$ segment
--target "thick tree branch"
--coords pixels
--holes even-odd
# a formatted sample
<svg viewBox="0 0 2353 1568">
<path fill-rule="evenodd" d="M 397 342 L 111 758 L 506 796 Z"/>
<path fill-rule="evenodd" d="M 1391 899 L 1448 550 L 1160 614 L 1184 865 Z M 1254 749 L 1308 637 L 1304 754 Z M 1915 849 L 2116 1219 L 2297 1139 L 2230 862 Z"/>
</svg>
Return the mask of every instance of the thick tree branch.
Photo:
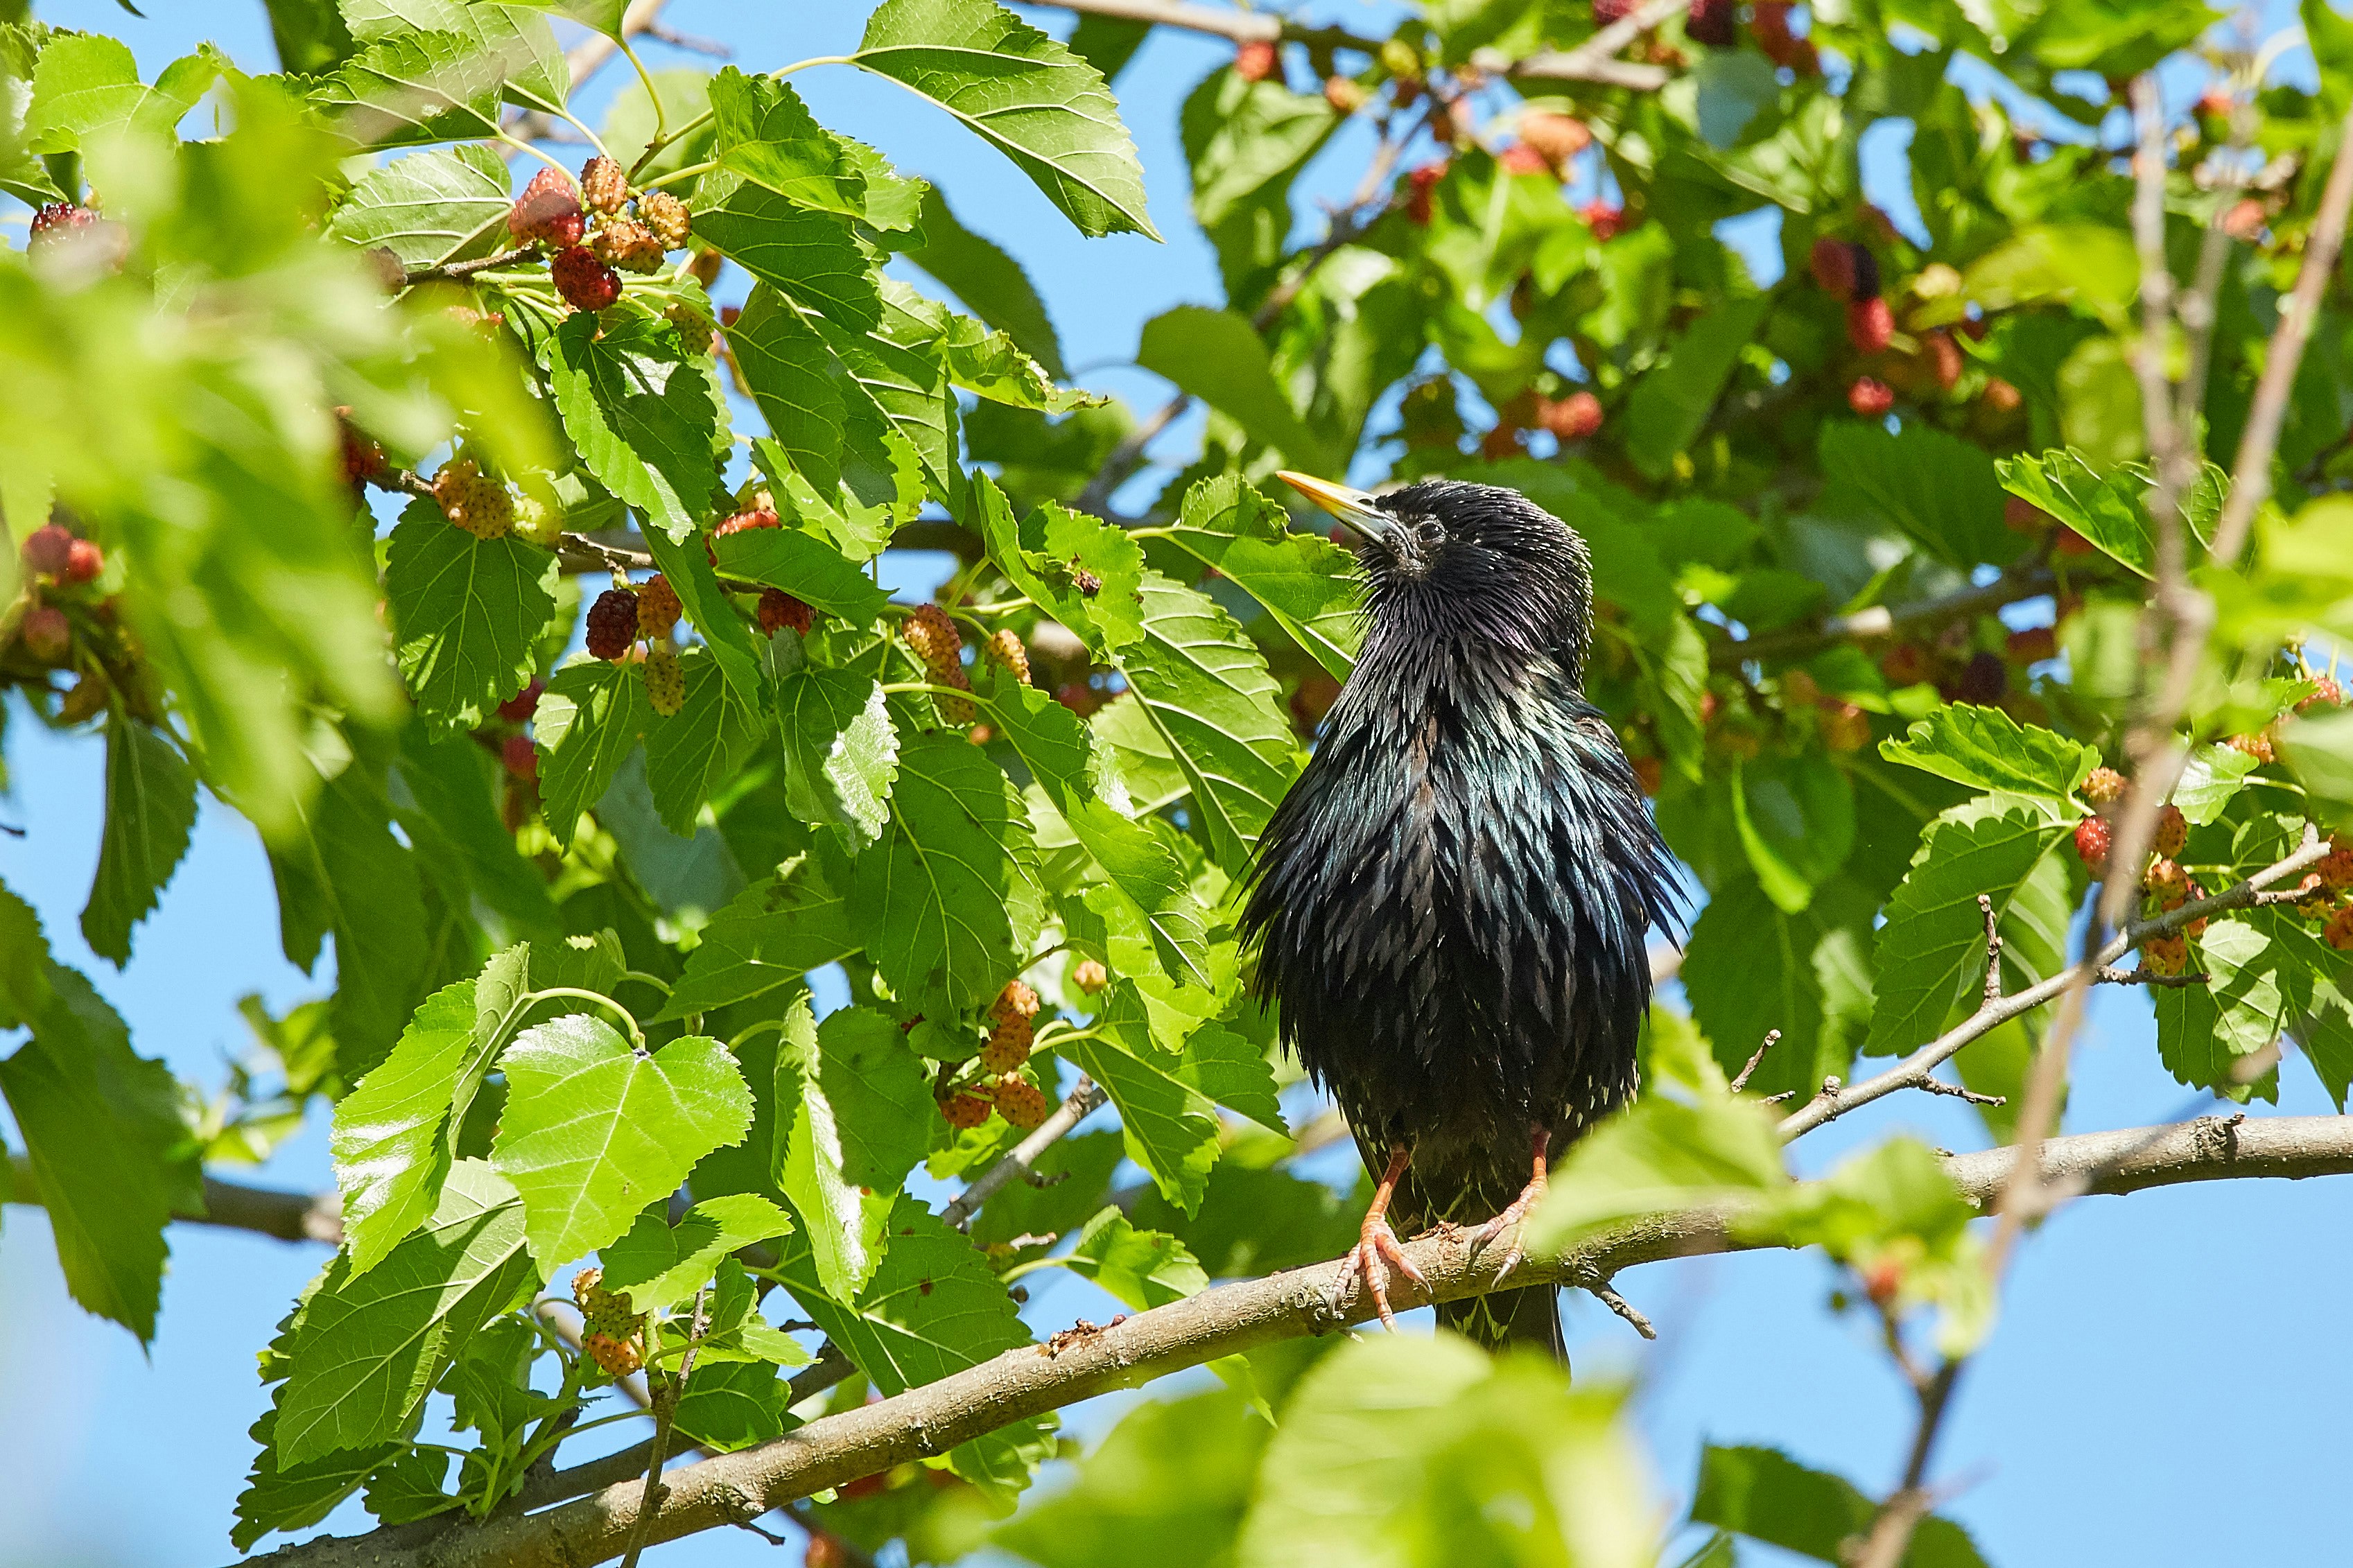
<svg viewBox="0 0 2353 1568">
<path fill-rule="evenodd" d="M 661 1501 L 645 1533 L 652 1543 L 750 1521 L 776 1507 L 902 1462 L 935 1456 L 1005 1425 L 1271 1342 L 1331 1331 L 1371 1319 L 1375 1309 L 1359 1282 L 1335 1261 L 1216 1289 L 1102 1329 L 1018 1350 L 895 1397 L 818 1419 L 769 1444 L 668 1471 Z M 2210 1180 L 2353 1174 L 2353 1116 L 2210 1121 L 2052 1139 L 2041 1150 L 2042 1175 L 2105 1194 Z M 621 1552 L 637 1526 L 642 1483 L 635 1478 L 545 1512 L 456 1527 L 422 1544 L 392 1546 L 385 1534 L 307 1542 L 251 1561 L 276 1568 L 587 1568 Z M 1511 1275 L 1512 1286 L 1546 1282 L 1574 1287 L 1645 1261 L 1746 1247 L 1732 1234 L 1733 1211 L 1709 1206 L 1630 1223 L 1549 1260 L 1525 1259 Z M 1468 1230 L 1418 1237 L 1406 1249 L 1442 1300 L 1495 1289 L 1501 1251 L 1474 1252 Z M 1984 1204 L 2008 1181 L 2016 1152 L 2000 1149 L 1951 1158 L 1947 1167 L 1969 1199 Z"/>
<path fill-rule="evenodd" d="M 317 1242 L 338 1247 L 344 1237 L 340 1194 L 332 1191 L 312 1194 L 263 1188 L 206 1175 L 203 1183 L 204 1211 L 177 1214 L 179 1221 L 245 1230 L 289 1242 Z M 28 1158 L 19 1153 L 11 1157 L 7 1203 L 30 1207 L 42 1206 Z"/>
</svg>

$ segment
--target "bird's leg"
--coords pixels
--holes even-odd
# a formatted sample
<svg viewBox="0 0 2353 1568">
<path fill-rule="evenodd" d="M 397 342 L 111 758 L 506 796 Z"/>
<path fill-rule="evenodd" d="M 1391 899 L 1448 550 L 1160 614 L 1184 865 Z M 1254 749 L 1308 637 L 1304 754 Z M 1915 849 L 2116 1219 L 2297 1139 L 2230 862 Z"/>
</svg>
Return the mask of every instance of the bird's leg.
<svg viewBox="0 0 2353 1568">
<path fill-rule="evenodd" d="M 1388 1300 L 1388 1268 L 1392 1265 L 1412 1282 L 1427 1290 L 1427 1279 L 1404 1253 L 1400 1242 L 1385 1216 L 1396 1185 L 1408 1169 L 1411 1150 L 1401 1144 L 1392 1146 L 1388 1163 L 1360 1227 L 1360 1241 L 1342 1264 L 1339 1283 L 1345 1289 L 1352 1275 L 1362 1278 L 1385 1327 L 1396 1331 L 1396 1317 Z"/>
<path fill-rule="evenodd" d="M 1507 1231 L 1520 1226 L 1546 1193 L 1548 1183 L 1547 1158 L 1550 1133 L 1547 1128 L 1538 1124 L 1532 1131 L 1532 1176 L 1515 1199 L 1473 1235 L 1472 1248 L 1474 1254 Z M 1520 1237 L 1515 1232 L 1509 1253 L 1496 1277 L 1498 1284 L 1514 1270 L 1525 1256 Z"/>
</svg>

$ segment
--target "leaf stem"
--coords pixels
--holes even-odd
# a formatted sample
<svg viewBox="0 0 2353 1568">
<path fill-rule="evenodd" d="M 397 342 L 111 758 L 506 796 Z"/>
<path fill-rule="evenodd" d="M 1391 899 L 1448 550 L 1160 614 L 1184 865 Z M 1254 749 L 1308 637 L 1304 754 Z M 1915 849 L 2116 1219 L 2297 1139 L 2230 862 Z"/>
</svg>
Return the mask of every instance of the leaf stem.
<svg viewBox="0 0 2353 1568">
<path fill-rule="evenodd" d="M 641 189 L 649 190 L 660 188 L 712 172 L 721 167 L 719 160 L 709 160 L 702 163 L 687 165 L 644 184 Z"/>
<path fill-rule="evenodd" d="M 573 173 L 552 155 L 543 152 L 535 146 L 502 130 L 498 132 L 496 140 L 509 146 L 536 158 L 570 179 Z"/>
<path fill-rule="evenodd" d="M 658 89 L 649 72 L 626 36 L 622 35 L 616 38 L 619 51 L 634 68 L 649 98 L 656 117 L 654 145 L 666 144 L 670 139 L 667 132 L 666 110 Z"/>
<path fill-rule="evenodd" d="M 626 1024 L 636 1047 L 641 1051 L 646 1049 L 645 1038 L 633 1015 L 619 1004 L 603 994 L 575 987 L 552 987 L 526 993 L 523 999 L 526 1003 L 559 997 L 566 997 L 593 1002 L 609 1009 Z"/>
</svg>

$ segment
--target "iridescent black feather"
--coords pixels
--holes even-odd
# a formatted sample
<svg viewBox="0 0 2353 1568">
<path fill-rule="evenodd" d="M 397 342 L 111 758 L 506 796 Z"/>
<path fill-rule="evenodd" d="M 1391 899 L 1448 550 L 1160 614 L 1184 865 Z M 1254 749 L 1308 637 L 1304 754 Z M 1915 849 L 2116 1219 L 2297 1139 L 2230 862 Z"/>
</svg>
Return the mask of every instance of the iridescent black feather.
<svg viewBox="0 0 2353 1568">
<path fill-rule="evenodd" d="M 1377 1173 L 1392 1142 L 1413 1148 L 1412 1166 L 1389 1213 L 1402 1235 L 1442 1220 L 1479 1222 L 1504 1208 L 1527 1179 L 1531 1127 L 1548 1127 L 1554 1152 L 1636 1090 L 1636 1040 L 1651 994 L 1645 932 L 1679 918 L 1673 868 L 1612 730 L 1582 693 L 1593 620 L 1589 554 L 1573 529 L 1508 489 L 1429 480 L 1380 497 L 1375 504 L 1400 524 L 1390 539 L 1360 547 L 1370 617 L 1361 654 L 1309 765 L 1279 807 L 1261 841 L 1243 930 L 1260 942 L 1259 992 L 1279 1003 L 1282 1034 L 1348 1116 L 1368 1167 Z M 1561 1350 L 1554 1289 L 1545 1286 L 1441 1307 L 1440 1319 L 1487 1342 L 1534 1339 Z"/>
</svg>

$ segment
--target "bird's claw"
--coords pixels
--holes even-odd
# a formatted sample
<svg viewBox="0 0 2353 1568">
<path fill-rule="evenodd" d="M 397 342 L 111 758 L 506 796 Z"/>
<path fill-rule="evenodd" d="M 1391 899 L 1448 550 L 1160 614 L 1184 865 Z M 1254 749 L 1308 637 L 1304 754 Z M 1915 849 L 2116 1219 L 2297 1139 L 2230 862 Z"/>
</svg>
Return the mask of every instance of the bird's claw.
<svg viewBox="0 0 2353 1568">
<path fill-rule="evenodd" d="M 1525 1258 L 1524 1223 L 1543 1191 L 1541 1184 L 1533 1184 L 1515 1199 L 1472 1235 L 1471 1251 L 1475 1256 L 1507 1232 L 1511 1233 L 1511 1245 L 1494 1278 L 1498 1285 L 1509 1276 Z"/>
<path fill-rule="evenodd" d="M 1384 1218 L 1368 1218 L 1361 1227 L 1359 1241 L 1342 1263 L 1337 1286 L 1344 1291 L 1353 1277 L 1362 1279 L 1384 1326 L 1394 1332 L 1398 1324 L 1388 1296 L 1388 1272 L 1390 1266 L 1426 1292 L 1428 1280 L 1406 1255 L 1394 1230 Z"/>
</svg>

